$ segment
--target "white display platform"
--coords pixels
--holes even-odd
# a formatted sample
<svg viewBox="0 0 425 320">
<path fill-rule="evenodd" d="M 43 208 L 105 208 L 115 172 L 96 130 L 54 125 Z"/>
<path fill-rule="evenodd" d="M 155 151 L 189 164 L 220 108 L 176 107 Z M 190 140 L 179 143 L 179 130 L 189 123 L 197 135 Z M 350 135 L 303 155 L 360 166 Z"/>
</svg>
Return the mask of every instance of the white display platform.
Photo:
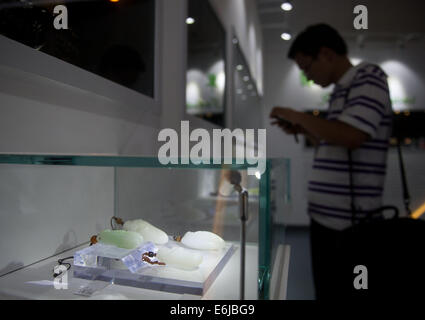
<svg viewBox="0 0 425 320">
<path fill-rule="evenodd" d="M 68 279 L 67 288 L 56 289 L 54 285 L 53 269 L 57 264 L 58 259 L 71 256 L 77 251 L 87 247 L 87 244 L 24 268 L 0 277 L 0 299 L 110 299 L 168 300 L 204 299 L 219 300 L 239 300 L 239 292 L 240 252 L 238 243 L 232 243 L 236 250 L 208 290 L 202 296 L 177 293 L 172 293 L 155 290 L 145 289 L 113 284 L 101 281 L 92 281 L 73 277 L 72 267 L 66 274 Z M 258 246 L 253 244 L 247 244 L 246 249 L 245 299 L 257 299 L 258 273 Z M 91 285 L 101 288 L 89 297 L 73 294 L 82 287 Z M 72 259 L 67 261 L 72 263 Z"/>
</svg>

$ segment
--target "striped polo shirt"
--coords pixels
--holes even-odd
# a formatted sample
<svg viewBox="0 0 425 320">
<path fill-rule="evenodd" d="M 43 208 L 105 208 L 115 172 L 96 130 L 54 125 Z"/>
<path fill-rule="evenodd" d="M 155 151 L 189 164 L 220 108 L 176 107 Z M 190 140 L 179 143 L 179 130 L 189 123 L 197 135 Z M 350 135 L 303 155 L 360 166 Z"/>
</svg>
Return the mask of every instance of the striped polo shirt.
<svg viewBox="0 0 425 320">
<path fill-rule="evenodd" d="M 349 69 L 337 83 L 330 97 L 327 119 L 341 121 L 362 131 L 369 135 L 369 139 L 356 149 L 352 150 L 353 189 L 356 211 L 356 219 L 364 218 L 367 213 L 381 207 L 386 168 L 387 154 L 392 125 L 392 111 L 387 80 L 387 76 L 379 66 L 364 62 Z M 342 230 L 352 225 L 348 153 L 346 148 L 321 141 L 315 152 L 313 166 L 310 179 L 308 183 L 308 212 L 313 220 L 331 229 Z"/>
</svg>

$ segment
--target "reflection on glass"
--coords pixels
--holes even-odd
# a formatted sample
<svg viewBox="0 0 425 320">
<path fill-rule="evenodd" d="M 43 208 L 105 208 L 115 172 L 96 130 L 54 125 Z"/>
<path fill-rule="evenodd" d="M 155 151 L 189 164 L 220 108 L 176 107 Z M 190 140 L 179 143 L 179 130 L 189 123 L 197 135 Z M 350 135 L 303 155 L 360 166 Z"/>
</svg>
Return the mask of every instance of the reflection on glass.
<svg viewBox="0 0 425 320">
<path fill-rule="evenodd" d="M 224 126 L 225 87 L 226 80 L 225 71 L 225 33 L 213 10 L 207 1 L 189 0 L 189 16 L 192 23 L 188 25 L 188 64 L 186 90 L 186 99 L 187 113 L 198 116 L 221 126 Z"/>
<path fill-rule="evenodd" d="M 0 34 L 40 51 L 55 57 L 151 97 L 154 95 L 154 54 L 155 0 L 130 0 L 114 2 L 103 0 L 74 1 L 76 0 L 50 1 L 5 0 L 0 2 Z M 68 29 L 55 29 L 54 21 L 58 14 L 53 12 L 56 5 L 62 5 L 66 7 Z"/>
</svg>

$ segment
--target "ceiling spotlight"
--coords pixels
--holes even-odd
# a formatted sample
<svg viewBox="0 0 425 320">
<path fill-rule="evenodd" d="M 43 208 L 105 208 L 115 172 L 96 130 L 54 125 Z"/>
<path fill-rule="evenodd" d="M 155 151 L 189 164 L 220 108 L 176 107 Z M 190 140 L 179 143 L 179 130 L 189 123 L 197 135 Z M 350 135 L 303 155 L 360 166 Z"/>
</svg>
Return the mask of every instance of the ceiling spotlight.
<svg viewBox="0 0 425 320">
<path fill-rule="evenodd" d="M 243 78 L 243 82 L 244 81 L 246 82 L 250 80 L 249 76 L 244 76 Z"/>
<path fill-rule="evenodd" d="M 243 66 L 240 64 L 236 66 L 236 68 L 238 71 L 242 71 L 243 70 Z"/>
<path fill-rule="evenodd" d="M 186 20 L 186 24 L 190 25 L 195 23 L 195 19 L 191 17 L 188 17 Z"/>
<path fill-rule="evenodd" d="M 293 9 L 293 5 L 288 1 L 286 1 L 282 3 L 281 8 L 282 10 L 287 11 L 291 11 Z"/>
<path fill-rule="evenodd" d="M 287 32 L 284 32 L 281 34 L 281 38 L 286 41 L 290 40 L 291 38 L 291 34 Z"/>
</svg>

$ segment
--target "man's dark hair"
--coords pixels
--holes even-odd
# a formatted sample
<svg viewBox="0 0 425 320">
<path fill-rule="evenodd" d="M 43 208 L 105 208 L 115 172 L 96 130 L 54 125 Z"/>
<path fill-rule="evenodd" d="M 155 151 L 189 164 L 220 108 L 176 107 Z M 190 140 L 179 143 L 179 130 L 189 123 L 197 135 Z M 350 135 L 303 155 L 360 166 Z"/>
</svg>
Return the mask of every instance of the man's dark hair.
<svg viewBox="0 0 425 320">
<path fill-rule="evenodd" d="M 331 49 L 338 54 L 343 55 L 347 55 L 347 46 L 344 40 L 336 30 L 330 26 L 326 24 L 317 24 L 308 27 L 301 33 L 296 37 L 291 46 L 289 50 L 288 57 L 290 59 L 294 59 L 296 54 L 300 53 L 316 58 L 318 54 L 321 47 L 326 47 Z"/>
</svg>

